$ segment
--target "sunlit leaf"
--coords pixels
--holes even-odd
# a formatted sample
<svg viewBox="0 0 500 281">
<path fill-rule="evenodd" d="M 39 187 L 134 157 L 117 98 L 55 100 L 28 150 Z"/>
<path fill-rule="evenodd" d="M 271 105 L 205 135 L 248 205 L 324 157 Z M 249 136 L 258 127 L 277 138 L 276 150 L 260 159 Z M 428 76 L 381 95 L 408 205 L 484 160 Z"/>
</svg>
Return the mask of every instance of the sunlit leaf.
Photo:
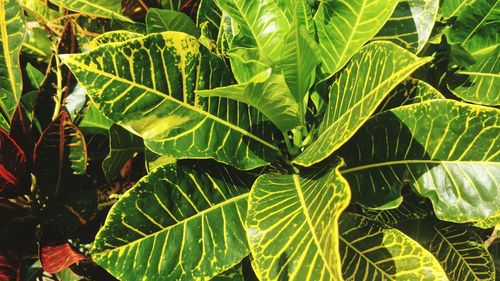
<svg viewBox="0 0 500 281">
<path fill-rule="evenodd" d="M 147 33 L 151 33 L 169 31 L 177 31 L 186 33 L 196 37 L 200 37 L 200 32 L 190 17 L 183 13 L 175 11 L 169 10 L 165 10 L 153 8 L 148 10 L 146 18 L 146 27 Z"/>
</svg>

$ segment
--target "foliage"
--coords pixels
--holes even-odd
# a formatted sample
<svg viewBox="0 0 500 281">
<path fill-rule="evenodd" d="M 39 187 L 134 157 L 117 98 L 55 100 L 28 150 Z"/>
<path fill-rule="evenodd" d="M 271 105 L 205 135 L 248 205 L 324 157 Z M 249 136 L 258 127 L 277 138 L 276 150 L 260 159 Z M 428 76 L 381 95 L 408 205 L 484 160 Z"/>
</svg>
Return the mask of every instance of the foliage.
<svg viewBox="0 0 500 281">
<path fill-rule="evenodd" d="M 15 280 L 255 280 L 495 280 L 499 266 L 497 233 L 500 227 L 500 147 L 499 0 L 351 0 L 252 0 L 49 0 L 0 0 L 0 280 Z"/>
</svg>

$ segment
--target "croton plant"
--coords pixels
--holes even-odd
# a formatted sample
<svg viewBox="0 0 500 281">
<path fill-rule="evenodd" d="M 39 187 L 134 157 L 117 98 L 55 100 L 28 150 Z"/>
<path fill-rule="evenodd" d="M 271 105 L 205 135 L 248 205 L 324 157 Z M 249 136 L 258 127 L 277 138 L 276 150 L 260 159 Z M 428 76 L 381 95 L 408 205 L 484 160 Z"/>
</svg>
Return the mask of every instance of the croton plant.
<svg viewBox="0 0 500 281">
<path fill-rule="evenodd" d="M 495 280 L 500 264 L 500 243 L 495 239 L 500 228 L 500 46 L 500 3 L 496 0 L 68 0 L 0 0 L 0 280 L 428 280 Z"/>
</svg>

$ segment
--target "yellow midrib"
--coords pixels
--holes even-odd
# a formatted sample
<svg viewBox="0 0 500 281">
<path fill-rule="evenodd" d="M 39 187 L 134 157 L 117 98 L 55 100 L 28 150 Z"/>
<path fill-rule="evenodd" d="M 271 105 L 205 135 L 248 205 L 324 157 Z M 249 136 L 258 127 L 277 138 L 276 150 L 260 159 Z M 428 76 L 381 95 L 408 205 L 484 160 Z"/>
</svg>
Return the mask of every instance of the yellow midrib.
<svg viewBox="0 0 500 281">
<path fill-rule="evenodd" d="M 16 101 L 18 97 L 18 93 L 12 67 L 12 63 L 9 51 L 10 50 L 9 45 L 8 39 L 6 18 L 5 7 L 7 1 L 3 1 L 0 5 L 0 29 L 2 41 L 3 53 L 10 83 L 11 84 L 12 92 Z"/>
</svg>

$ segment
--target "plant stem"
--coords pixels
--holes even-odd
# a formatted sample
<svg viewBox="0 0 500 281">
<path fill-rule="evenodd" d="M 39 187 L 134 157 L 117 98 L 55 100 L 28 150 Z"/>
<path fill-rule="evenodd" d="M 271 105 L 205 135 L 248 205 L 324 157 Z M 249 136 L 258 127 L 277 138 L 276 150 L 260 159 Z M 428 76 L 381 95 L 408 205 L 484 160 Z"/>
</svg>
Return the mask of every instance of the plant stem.
<svg viewBox="0 0 500 281">
<path fill-rule="evenodd" d="M 62 87 L 62 80 L 61 63 L 60 59 L 58 55 L 57 44 L 53 44 L 54 52 L 54 57 L 56 61 L 56 75 L 57 79 L 56 92 L 56 96 L 54 97 L 55 105 L 55 106 L 53 114 L 52 119 L 53 121 L 59 114 L 61 107 L 63 90 Z"/>
</svg>

